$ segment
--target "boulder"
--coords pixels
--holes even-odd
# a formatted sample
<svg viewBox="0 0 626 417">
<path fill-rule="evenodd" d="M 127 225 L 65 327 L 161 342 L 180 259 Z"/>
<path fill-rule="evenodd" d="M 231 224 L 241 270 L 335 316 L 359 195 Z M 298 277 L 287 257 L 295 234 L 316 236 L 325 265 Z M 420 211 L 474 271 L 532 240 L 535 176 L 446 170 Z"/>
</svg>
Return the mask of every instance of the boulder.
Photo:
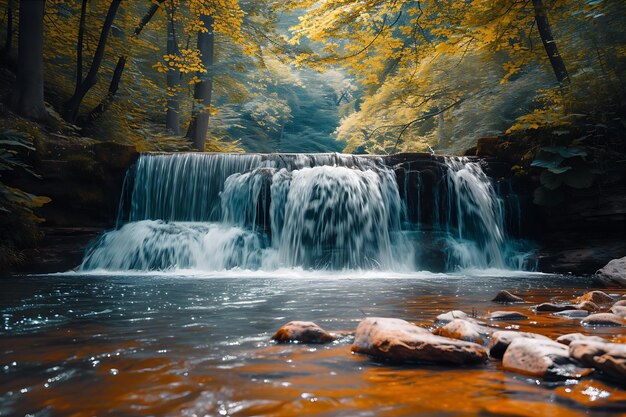
<svg viewBox="0 0 626 417">
<path fill-rule="evenodd" d="M 572 300 L 573 303 L 579 303 L 587 301 L 591 302 L 598 305 L 601 304 L 606 304 L 614 302 L 613 298 L 604 292 L 600 291 L 591 291 L 577 298 Z"/>
<path fill-rule="evenodd" d="M 569 345 L 575 341 L 584 341 L 603 342 L 607 342 L 603 338 L 596 336 L 591 336 L 585 335 L 581 333 L 569 333 L 571 334 L 562 335 L 556 339 L 557 342 L 565 345 Z"/>
<path fill-rule="evenodd" d="M 586 366 L 589 366 L 601 371 L 606 374 L 615 378 L 622 386 L 626 386 L 626 344 L 579 340 L 581 341 L 573 341 L 569 346 L 569 352 L 571 357 L 581 362 Z"/>
<path fill-rule="evenodd" d="M 611 313 L 599 313 L 590 315 L 581 321 L 582 324 L 588 326 L 616 326 L 620 327 L 622 326 L 626 326 L 626 320 L 615 314 Z"/>
<path fill-rule="evenodd" d="M 602 268 L 597 271 L 594 277 L 595 281 L 599 282 L 605 285 L 610 286 L 626 287 L 626 256 L 621 258 L 612 260 Z"/>
<path fill-rule="evenodd" d="M 312 322 L 296 321 L 292 321 L 280 327 L 276 333 L 272 337 L 272 339 L 280 343 L 294 342 L 309 343 L 327 343 L 335 340 L 334 336 L 324 330 L 316 324 Z"/>
<path fill-rule="evenodd" d="M 576 318 L 583 318 L 589 315 L 589 312 L 585 310 L 563 310 L 565 311 L 556 312 L 551 315 L 553 315 L 559 317 L 575 319 Z"/>
<path fill-rule="evenodd" d="M 539 334 L 506 330 L 494 332 L 491 336 L 490 342 L 488 346 L 490 356 L 498 359 L 502 358 L 509 345 L 517 338 L 525 338 L 537 340 L 551 341 L 551 339 L 545 336 Z"/>
<path fill-rule="evenodd" d="M 617 307 L 622 306 L 626 307 L 626 299 L 620 299 L 620 300 L 614 303 L 613 306 L 613 307 Z"/>
<path fill-rule="evenodd" d="M 553 380 L 560 379 L 576 378 L 589 374 L 592 370 L 580 367 L 570 358 L 568 346 L 549 340 L 542 340 L 519 337 L 514 339 L 504 353 L 502 365 L 505 370 L 530 376 Z"/>
<path fill-rule="evenodd" d="M 462 311 L 458 310 L 453 310 L 439 315 L 436 317 L 436 321 L 444 323 L 446 323 L 458 318 L 463 319 L 467 319 L 469 318 L 468 314 Z"/>
<path fill-rule="evenodd" d="M 565 303 L 558 304 L 552 303 L 543 303 L 538 305 L 534 307 L 535 311 L 540 312 L 556 312 L 568 310 L 575 310 L 596 311 L 600 308 L 595 304 L 589 301 L 585 301 L 577 304 Z"/>
<path fill-rule="evenodd" d="M 512 311 L 495 311 L 488 314 L 488 319 L 494 321 L 522 320 L 528 319 L 528 316 L 518 312 Z"/>
<path fill-rule="evenodd" d="M 467 320 L 461 319 L 455 319 L 432 332 L 433 334 L 444 337 L 472 342 L 480 344 L 484 344 L 490 334 L 494 333 L 494 329 L 489 328 Z"/>
<path fill-rule="evenodd" d="M 522 303 L 525 301 L 520 297 L 515 295 L 505 290 L 500 290 L 496 295 L 491 301 L 501 303 Z"/>
<path fill-rule="evenodd" d="M 485 362 L 487 358 L 487 352 L 482 346 L 474 343 L 437 336 L 432 334 L 427 330 L 409 323 L 403 320 L 391 318 L 371 318 L 362 321 L 357 328 L 351 351 L 365 354 L 395 362 L 427 362 L 443 364 L 475 364 Z"/>
<path fill-rule="evenodd" d="M 626 306 L 614 306 L 610 308 L 609 312 L 618 316 L 623 319 L 626 319 Z"/>
</svg>

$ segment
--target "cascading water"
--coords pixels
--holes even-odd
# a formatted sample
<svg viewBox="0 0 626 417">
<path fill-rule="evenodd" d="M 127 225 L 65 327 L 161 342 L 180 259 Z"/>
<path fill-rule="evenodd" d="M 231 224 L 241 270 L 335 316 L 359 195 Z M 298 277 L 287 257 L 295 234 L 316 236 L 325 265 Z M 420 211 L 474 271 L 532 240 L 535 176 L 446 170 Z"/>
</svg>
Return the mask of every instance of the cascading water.
<svg viewBox="0 0 626 417">
<path fill-rule="evenodd" d="M 418 222 L 426 217 L 421 206 L 426 189 L 417 170 L 417 218 L 411 226 L 411 217 L 407 210 L 409 190 L 406 181 L 401 196 L 394 171 L 381 158 L 334 154 L 313 154 L 242 155 L 189 153 L 185 154 L 142 154 L 126 184 L 119 218 L 123 220 L 116 230 L 107 232 L 89 248 L 81 266 L 81 270 L 150 270 L 193 269 L 216 271 L 231 269 L 266 270 L 301 267 L 308 269 L 370 269 L 408 271 L 426 268 L 418 261 L 427 243 L 413 232 L 430 233 Z M 446 269 L 469 268 L 504 268 L 510 265 L 506 242 L 503 204 L 478 163 L 460 159 L 437 157 L 444 174 L 435 187 L 431 232 L 443 234 L 447 256 Z"/>
</svg>

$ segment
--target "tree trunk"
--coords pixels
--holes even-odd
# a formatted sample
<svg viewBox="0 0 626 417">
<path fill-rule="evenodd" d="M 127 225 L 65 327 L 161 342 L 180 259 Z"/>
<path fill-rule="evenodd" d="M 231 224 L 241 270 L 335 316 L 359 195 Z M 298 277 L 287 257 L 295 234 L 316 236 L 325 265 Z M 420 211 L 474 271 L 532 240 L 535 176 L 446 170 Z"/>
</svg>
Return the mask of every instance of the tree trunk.
<svg viewBox="0 0 626 417">
<path fill-rule="evenodd" d="M 441 149 L 447 148 L 448 144 L 443 131 L 444 127 L 444 113 L 442 112 L 438 114 L 437 128 L 438 148 Z"/>
<path fill-rule="evenodd" d="M 556 42 L 553 37 L 545 6 L 542 0 L 533 0 L 533 4 L 535 13 L 535 20 L 545 49 L 558 82 L 563 86 L 571 84 L 568 72 L 564 62 L 559 53 Z"/>
<path fill-rule="evenodd" d="M 90 123 L 97 119 L 106 111 L 113 100 L 118 90 L 123 72 L 128 59 L 127 55 L 121 55 L 118 59 L 109 87 L 107 94 L 103 100 L 94 108 L 89 112 L 88 121 Z M 160 5 L 164 0 L 157 0 L 157 3 L 153 3 L 133 32 L 132 37 L 137 37 L 152 18 L 158 9 Z"/>
<path fill-rule="evenodd" d="M 101 32 L 98 44 L 88 73 L 82 82 L 77 83 L 74 94 L 69 100 L 64 103 L 63 110 L 63 115 L 66 120 L 72 123 L 76 121 L 81 103 L 87 93 L 97 83 L 97 76 L 104 56 L 106 44 L 111 27 L 120 4 L 121 0 L 112 0 L 105 19 Z"/>
<path fill-rule="evenodd" d="M 82 0 L 78 34 L 77 45 L 76 72 L 76 86 L 81 85 L 83 78 L 83 53 L 84 33 L 85 29 L 86 9 L 88 0 Z"/>
<path fill-rule="evenodd" d="M 179 105 L 178 91 L 177 91 L 180 84 L 181 75 L 179 70 L 171 69 L 167 71 L 167 107 L 166 128 L 173 132 L 176 136 L 180 134 Z M 167 55 L 178 55 L 179 53 L 177 41 L 175 35 L 175 29 L 173 19 L 169 18 L 167 25 Z"/>
<path fill-rule="evenodd" d="M 5 42 L 0 52 L 0 59 L 6 66 L 10 68 L 16 64 L 10 59 L 10 55 L 13 44 L 13 22 L 14 0 L 8 0 L 6 11 L 7 15 L 7 20 L 6 37 Z"/>
<path fill-rule="evenodd" d="M 197 75 L 202 80 L 194 86 L 194 104 L 192 110 L 192 115 L 186 137 L 190 138 L 194 146 L 198 151 L 204 151 L 208 129 L 209 113 L 209 107 L 211 103 L 212 89 L 212 77 L 211 72 L 214 59 L 214 34 L 213 30 L 214 18 L 211 16 L 202 16 L 201 20 L 208 31 L 206 32 L 199 31 L 197 47 L 201 54 L 201 61 L 207 73 Z"/>
<path fill-rule="evenodd" d="M 17 74 L 16 85 L 11 97 L 11 107 L 19 114 L 25 117 L 36 120 L 44 120 L 49 117 L 45 107 L 44 100 L 43 57 L 43 24 L 45 1 L 20 1 L 20 6 Z"/>
</svg>

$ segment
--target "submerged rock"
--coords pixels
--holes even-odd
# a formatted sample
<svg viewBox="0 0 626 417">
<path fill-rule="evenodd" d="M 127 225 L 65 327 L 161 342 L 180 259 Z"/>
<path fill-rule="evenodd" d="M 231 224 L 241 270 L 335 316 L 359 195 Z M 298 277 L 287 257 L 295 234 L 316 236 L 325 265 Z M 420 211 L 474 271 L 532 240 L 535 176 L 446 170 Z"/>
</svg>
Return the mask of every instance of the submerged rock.
<svg viewBox="0 0 626 417">
<path fill-rule="evenodd" d="M 591 302 L 595 304 L 605 304 L 610 303 L 614 301 L 612 297 L 605 293 L 601 291 L 591 291 L 577 298 L 572 300 L 573 303 L 579 303 L 587 301 Z"/>
<path fill-rule="evenodd" d="M 619 306 L 615 305 L 610 308 L 609 312 L 618 316 L 623 319 L 626 319 L 626 306 Z"/>
<path fill-rule="evenodd" d="M 501 303 L 522 303 L 525 301 L 520 297 L 515 295 L 506 290 L 500 290 L 496 295 L 491 301 Z"/>
<path fill-rule="evenodd" d="M 519 312 L 511 311 L 494 311 L 489 314 L 488 319 L 494 321 L 521 320 L 525 320 L 529 317 Z"/>
<path fill-rule="evenodd" d="M 581 362 L 586 366 L 590 366 L 602 372 L 615 378 L 622 386 L 626 386 L 626 344 L 589 341 L 582 340 L 580 341 L 573 341 L 569 346 L 569 352 L 571 357 Z"/>
<path fill-rule="evenodd" d="M 296 321 L 292 321 L 282 326 L 272 337 L 273 340 L 282 343 L 292 342 L 311 343 L 327 343 L 335 340 L 334 336 L 324 330 L 316 324 L 312 322 Z"/>
<path fill-rule="evenodd" d="M 603 342 L 607 342 L 603 338 L 596 336 L 591 336 L 585 335 L 581 333 L 571 333 L 569 334 L 563 335 L 557 338 L 556 341 L 561 344 L 568 345 L 575 341 L 582 341 Z"/>
<path fill-rule="evenodd" d="M 600 308 L 595 304 L 589 301 L 585 301 L 580 303 L 575 304 L 567 303 L 558 304 L 552 303 L 543 303 L 538 305 L 534 307 L 535 311 L 540 312 L 558 312 L 568 310 L 575 310 L 596 311 Z"/>
<path fill-rule="evenodd" d="M 521 338 L 525 338 L 537 340 L 544 340 L 551 341 L 551 339 L 545 336 L 538 334 L 526 332 L 522 332 L 507 330 L 493 332 L 491 336 L 490 342 L 488 347 L 490 356 L 498 359 L 502 358 L 505 352 L 514 339 Z"/>
<path fill-rule="evenodd" d="M 588 326 L 626 326 L 626 320 L 615 314 L 611 313 L 599 313 L 590 315 L 581 321 L 582 324 Z"/>
<path fill-rule="evenodd" d="M 396 362 L 418 361 L 445 364 L 474 364 L 481 363 L 487 360 L 487 352 L 483 347 L 475 343 L 452 339 L 434 335 L 427 330 L 409 323 L 403 320 L 391 318 L 367 318 L 360 323 L 356 331 L 354 343 L 351 348 L 353 352 L 362 353 Z"/>
<path fill-rule="evenodd" d="M 494 332 L 494 329 L 489 328 L 467 320 L 460 319 L 456 319 L 433 331 L 433 334 L 444 337 L 472 342 L 480 344 L 484 344 L 488 338 L 488 336 Z"/>
<path fill-rule="evenodd" d="M 549 340 L 543 340 L 518 337 L 512 341 L 504 354 L 502 364 L 504 369 L 513 372 L 536 377 L 541 377 L 547 379 L 561 379 L 581 377 L 590 373 L 591 369 L 581 368 L 570 358 L 568 346 Z"/>
<path fill-rule="evenodd" d="M 462 311 L 458 310 L 454 310 L 438 315 L 435 320 L 444 323 L 450 322 L 455 319 L 465 319 L 470 318 L 468 314 Z"/>
<path fill-rule="evenodd" d="M 594 277 L 595 280 L 607 286 L 613 286 L 626 287 L 626 256 L 621 258 L 612 260 L 602 268 L 597 271 Z"/>
<path fill-rule="evenodd" d="M 560 317 L 570 318 L 574 319 L 575 318 L 583 318 L 589 315 L 589 312 L 585 310 L 563 310 L 565 311 L 561 311 L 553 313 L 552 315 Z"/>
</svg>

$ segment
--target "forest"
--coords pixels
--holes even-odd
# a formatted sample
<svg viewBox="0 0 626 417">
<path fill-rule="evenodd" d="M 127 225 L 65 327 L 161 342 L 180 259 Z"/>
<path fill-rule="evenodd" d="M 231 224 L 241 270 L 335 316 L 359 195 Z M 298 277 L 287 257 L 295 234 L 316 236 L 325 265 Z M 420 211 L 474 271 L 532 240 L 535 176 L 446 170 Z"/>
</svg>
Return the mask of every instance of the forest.
<svg viewBox="0 0 626 417">
<path fill-rule="evenodd" d="M 622 1 L 594 0 L 555 1 L 551 0 L 412 1 L 402 0 L 331 1 L 209 0 L 49 0 L 33 1 L 1 0 L 1 46 L 2 84 L 0 205 L 4 234 L 1 258 L 10 263 L 21 260 L 19 247 L 31 245 L 40 221 L 51 196 L 20 187 L 27 175 L 40 176 L 38 165 L 58 147 L 72 149 L 70 156 L 58 154 L 55 158 L 77 164 L 93 156 L 75 151 L 99 143 L 133 146 L 136 151 L 281 152 L 336 152 L 384 155 L 405 152 L 470 155 L 491 152 L 513 161 L 515 174 L 542 174 L 534 202 L 553 206 L 563 201 L 563 190 L 588 188 L 623 168 L 626 48 L 624 25 L 626 6 Z M 489 149 L 487 138 L 500 138 L 496 149 Z"/>
</svg>

